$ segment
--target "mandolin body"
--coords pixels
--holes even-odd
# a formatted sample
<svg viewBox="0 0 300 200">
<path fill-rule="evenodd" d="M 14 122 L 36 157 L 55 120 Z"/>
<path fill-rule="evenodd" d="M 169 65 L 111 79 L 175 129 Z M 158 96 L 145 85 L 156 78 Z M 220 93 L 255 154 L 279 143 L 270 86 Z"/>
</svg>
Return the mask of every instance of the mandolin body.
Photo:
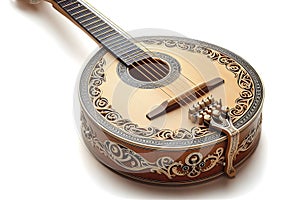
<svg viewBox="0 0 300 200">
<path fill-rule="evenodd" d="M 100 48 L 92 57 L 82 72 L 79 83 L 79 97 L 81 109 L 81 134 L 88 149 L 101 163 L 118 173 L 143 182 L 172 185 L 187 184 L 206 181 L 224 174 L 233 177 L 225 169 L 229 162 L 233 163 L 231 168 L 236 168 L 246 160 L 253 152 L 257 146 L 260 138 L 262 117 L 263 91 L 262 82 L 253 68 L 243 59 L 230 51 L 211 44 L 195 40 L 178 37 L 147 36 L 133 39 L 134 43 L 153 52 L 154 57 L 166 63 L 168 67 L 166 75 L 156 81 L 151 81 L 141 78 L 108 51 L 104 48 Z M 210 97 L 219 100 L 228 107 L 228 115 L 237 135 L 230 134 L 230 129 L 194 122 L 189 115 L 191 109 L 195 103 L 203 101 Z M 207 82 L 218 77 L 225 82 L 198 96 L 192 101 L 150 120 L 146 115 L 168 100 L 183 94 L 195 85 Z"/>
</svg>

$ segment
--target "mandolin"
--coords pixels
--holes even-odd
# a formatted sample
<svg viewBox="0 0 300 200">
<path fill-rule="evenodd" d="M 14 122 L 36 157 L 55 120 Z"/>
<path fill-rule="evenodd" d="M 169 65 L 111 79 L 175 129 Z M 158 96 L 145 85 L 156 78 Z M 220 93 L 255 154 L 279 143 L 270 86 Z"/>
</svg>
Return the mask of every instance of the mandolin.
<svg viewBox="0 0 300 200">
<path fill-rule="evenodd" d="M 136 180 L 149 183 L 175 185 L 195 183 L 210 180 L 224 174 L 231 178 L 236 176 L 238 167 L 253 153 L 259 142 L 261 132 L 262 110 L 264 91 L 262 83 L 258 75 L 251 65 L 242 58 L 232 52 L 220 47 L 209 43 L 177 36 L 148 36 L 134 38 L 125 32 L 89 4 L 83 0 L 47 0 L 58 11 L 70 20 L 87 34 L 99 45 L 99 49 L 92 56 L 81 73 L 78 88 L 78 93 L 81 113 L 80 117 L 82 138 L 86 146 L 96 159 L 117 173 Z M 38 3 L 40 0 L 30 0 L 31 3 Z"/>
</svg>

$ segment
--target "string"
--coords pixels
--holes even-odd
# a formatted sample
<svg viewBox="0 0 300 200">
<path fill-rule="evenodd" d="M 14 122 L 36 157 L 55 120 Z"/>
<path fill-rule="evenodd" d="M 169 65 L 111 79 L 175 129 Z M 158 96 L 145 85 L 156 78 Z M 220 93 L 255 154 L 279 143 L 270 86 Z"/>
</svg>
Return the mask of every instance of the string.
<svg viewBox="0 0 300 200">
<path fill-rule="evenodd" d="M 102 17 L 102 19 L 105 19 L 105 22 L 115 28 L 116 31 L 117 29 L 119 33 L 124 36 L 125 35 L 126 35 L 128 40 L 130 38 L 131 41 L 135 41 L 135 43 L 138 43 L 136 40 L 125 31 L 96 9 L 91 6 L 89 7 L 92 7 L 93 11 Z M 166 69 L 165 66 L 158 62 L 154 63 L 147 57 L 139 61 L 145 62 L 143 63 L 149 67 L 150 67 L 144 60 L 150 61 L 148 62 L 154 65 L 152 66 L 157 66 L 157 64 Z M 136 55 L 133 59 L 131 55 L 129 55 L 131 60 L 138 64 L 138 66 L 139 66 L 146 70 L 152 77 L 156 78 L 152 73 L 141 65 L 136 62 L 134 58 L 138 57 L 140 55 Z M 151 82 L 152 82 L 152 79 L 150 78 L 137 68 L 136 68 L 141 74 Z M 181 74 L 183 77 L 195 86 L 197 85 L 190 79 L 183 74 Z M 151 52 L 149 53 L 154 54 L 149 49 L 140 43 L 139 43 L 142 47 L 147 50 L 146 55 L 150 55 L 147 53 Z M 156 72 L 158 71 L 153 71 L 162 78 L 167 74 L 158 67 L 157 67 L 163 74 L 164 72 L 164 76 L 160 76 L 162 75 Z M 194 93 L 192 92 L 188 92 L 190 93 L 193 98 L 195 92 L 196 95 L 202 96 L 201 95 L 198 91 L 194 91 Z M 192 101 L 194 100 L 189 97 L 189 96 L 191 95 L 183 95 L 190 101 Z M 171 98 L 172 98 L 168 93 L 161 88 L 160 87 L 161 90 Z M 189 103 L 183 100 L 185 99 L 182 99 L 180 100 L 184 102 L 184 104 L 188 104 Z M 201 88 L 197 88 L 202 92 L 205 93 Z M 86 5 L 89 6 L 90 4 Z M 179 102 L 178 102 L 179 104 L 181 103 Z"/>
<path fill-rule="evenodd" d="M 102 18 L 105 18 L 107 24 L 111 24 L 111 26 L 114 26 L 116 30 L 119 30 L 116 32 L 120 32 L 124 34 L 122 35 L 127 35 L 127 40 L 129 36 L 132 40 L 134 39 L 130 36 L 124 31 L 119 27 L 111 21 L 105 16 L 101 13 L 97 12 L 98 14 L 102 16 Z M 164 65 L 163 65 L 158 62 L 154 63 L 147 57 L 144 59 L 140 60 L 150 67 L 147 63 L 143 61 L 145 60 L 150 61 L 148 62 L 154 65 L 152 66 L 157 66 L 157 64 L 166 69 Z M 154 78 L 156 78 L 152 73 L 141 65 L 136 62 L 135 61 L 131 56 L 130 59 L 136 63 L 144 69 Z M 150 78 L 137 68 L 136 68 L 141 74 L 151 82 L 152 82 L 152 79 Z M 98 30 L 92 33 L 93 34 L 107 28 L 106 26 L 105 28 Z M 188 80 L 195 85 L 192 81 L 182 74 L 180 74 Z M 161 76 L 161 78 L 165 77 L 158 73 L 158 72 L 154 70 L 154 73 L 155 71 L 157 75 Z M 166 75 L 168 75 L 158 67 L 156 68 Z M 171 97 L 169 94 L 162 89 L 160 88 L 162 91 L 170 97 Z M 188 97 L 190 96 L 185 95 L 191 102 L 193 100 Z M 111 31 L 107 31 L 103 33 L 99 35 L 99 36 L 109 32 Z M 189 104 L 182 99 L 181 101 L 184 101 L 185 104 Z M 193 91 L 196 93 L 200 96 L 200 94 L 196 91 L 197 92 Z M 143 46 L 149 52 L 150 52 L 147 48 Z M 105 37 L 109 37 L 112 35 L 109 35 Z M 193 94 L 191 91 L 190 94 Z M 80 7 L 79 5 L 78 7 Z"/>
<path fill-rule="evenodd" d="M 132 54 L 127 55 L 127 60 L 128 58 L 133 61 L 132 64 L 137 64 L 139 67 L 136 67 L 136 70 L 140 73 L 147 79 L 151 82 L 153 82 L 152 79 L 142 72 L 139 68 L 140 67 L 149 73 L 153 78 L 158 78 L 152 74 L 149 70 L 142 65 L 137 62 L 142 62 L 150 68 L 158 75 L 162 78 L 163 78 L 168 74 L 159 68 L 162 67 L 167 70 L 164 65 L 158 62 L 153 63 L 153 62 L 149 59 L 154 57 L 148 56 L 150 52 L 153 56 L 154 54 L 149 49 L 140 43 L 139 43 L 146 51 L 142 50 L 142 54 L 144 53 L 146 54 L 142 55 L 143 59 L 137 61 L 133 58 L 140 57 L 140 55 L 139 54 L 132 57 Z M 129 40 L 132 44 L 137 43 L 137 41 L 133 38 L 126 32 L 101 13 L 95 9 L 87 3 L 79 1 L 81 4 L 91 8 L 94 12 L 94 14 L 96 13 L 102 17 L 102 21 L 106 22 L 109 25 L 115 28 L 116 32 L 119 32 L 122 36 L 126 35 L 126 37 L 125 38 Z M 183 99 L 188 99 L 189 101 L 193 101 L 193 99 L 190 99 L 190 95 L 186 95 L 186 93 L 184 94 L 185 98 L 180 99 L 179 105 L 183 100 L 184 104 L 189 104 Z M 148 65 L 148 63 L 150 63 L 159 70 L 164 74 L 162 75 Z M 196 86 L 196 84 L 191 80 L 182 74 L 181 75 L 191 83 Z M 159 87 L 161 91 L 163 91 L 168 97 L 172 98 L 166 91 Z M 193 92 L 189 92 L 193 97 L 194 93 L 199 95 L 200 96 L 202 95 L 196 91 Z M 94 34 L 109 27 L 105 27 L 92 33 L 93 34 Z M 105 32 L 100 34 L 99 36 L 110 32 L 111 31 L 107 31 Z M 105 37 L 111 37 L 113 34 L 109 35 Z M 59 3 L 65 2 L 63 1 L 59 1 Z M 204 92 L 201 88 L 200 91 Z M 135 41 L 134 43 L 130 41 Z M 145 56 L 147 57 L 143 58 Z M 79 5 L 78 8 L 80 7 Z M 144 62 L 147 61 L 149 62 Z"/>
<path fill-rule="evenodd" d="M 122 33 L 121 35 L 127 35 L 127 40 L 129 36 L 130 37 L 132 38 L 130 39 L 134 39 L 130 36 L 124 31 L 110 20 L 105 16 L 102 13 L 96 12 L 104 18 L 106 19 L 102 25 L 106 23 L 105 22 L 108 24 L 110 24 L 115 27 L 115 29 Z M 160 68 L 156 68 L 158 69 L 165 74 L 162 75 L 156 71 L 153 71 L 162 78 L 167 74 L 163 72 Z M 148 72 L 153 78 L 157 78 L 156 76 L 155 76 L 145 68 L 141 65 L 138 66 L 140 66 Z M 102 30 L 106 29 L 108 27 L 104 27 L 104 28 L 99 29 L 91 33 L 94 34 L 101 31 Z M 106 31 L 108 32 L 101 33 L 100 35 L 96 35 L 96 37 L 103 35 L 110 32 L 111 31 Z M 152 66 L 158 66 L 156 65 L 161 63 L 151 63 L 153 62 L 149 60 L 147 60 L 151 62 L 148 62 L 154 65 Z M 111 34 L 102 39 L 113 36 L 113 34 Z M 133 61 L 136 61 L 132 57 L 128 57 Z M 149 66 L 147 67 L 150 67 L 147 62 L 146 64 L 145 62 L 143 63 Z M 143 74 L 145 77 L 147 76 L 143 73 Z M 142 53 L 147 53 L 143 51 Z M 163 67 L 166 67 L 162 65 L 160 65 Z M 151 81 L 152 81 L 152 79 L 148 79 Z M 138 68 L 139 72 L 142 72 L 139 70 Z M 139 54 L 140 55 L 135 55 L 137 56 L 141 55 Z M 94 28 L 95 27 L 91 28 L 94 29 Z M 148 52 L 150 52 L 149 49 Z M 133 44 L 132 41 L 131 43 Z M 80 7 L 79 5 L 78 7 Z M 69 9 L 68 11 L 70 11 Z M 158 80 L 160 79 L 156 79 Z"/>
</svg>

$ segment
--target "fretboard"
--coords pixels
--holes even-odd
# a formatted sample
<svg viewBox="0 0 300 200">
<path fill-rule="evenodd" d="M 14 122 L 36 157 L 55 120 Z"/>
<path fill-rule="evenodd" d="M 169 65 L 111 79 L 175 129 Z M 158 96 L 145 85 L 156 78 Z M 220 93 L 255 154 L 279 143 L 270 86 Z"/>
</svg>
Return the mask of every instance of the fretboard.
<svg viewBox="0 0 300 200">
<path fill-rule="evenodd" d="M 55 3 L 75 22 L 82 28 L 96 41 L 102 45 L 118 59 L 126 65 L 130 65 L 138 61 L 149 57 L 148 53 L 143 50 L 135 44 L 109 22 L 103 18 L 100 14 L 91 7 L 84 2 L 80 0 L 54 0 Z"/>
</svg>

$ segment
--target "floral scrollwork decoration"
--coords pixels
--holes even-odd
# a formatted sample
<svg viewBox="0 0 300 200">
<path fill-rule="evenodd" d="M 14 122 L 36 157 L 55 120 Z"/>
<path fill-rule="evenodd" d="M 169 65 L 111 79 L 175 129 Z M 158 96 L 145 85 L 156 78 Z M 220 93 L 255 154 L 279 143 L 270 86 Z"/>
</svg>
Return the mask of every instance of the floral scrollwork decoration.
<svg viewBox="0 0 300 200">
<path fill-rule="evenodd" d="M 236 122 L 247 110 L 250 106 L 254 99 L 254 87 L 252 78 L 249 74 L 240 64 L 230 57 L 221 53 L 220 52 L 208 47 L 200 45 L 196 45 L 189 42 L 174 40 L 151 39 L 143 41 L 147 44 L 158 45 L 163 45 L 167 47 L 177 48 L 180 49 L 185 50 L 204 55 L 211 60 L 218 63 L 223 66 L 229 71 L 233 73 L 238 85 L 241 89 L 240 96 L 236 100 L 236 105 L 231 109 L 229 113 L 233 122 Z"/>
<path fill-rule="evenodd" d="M 239 145 L 239 146 L 235 155 L 235 157 L 239 155 L 241 152 L 245 152 L 249 150 L 253 145 L 254 143 L 254 141 L 258 136 L 257 132 L 258 134 L 259 129 L 261 129 L 262 119 L 262 114 L 259 119 L 256 127 L 250 131 L 250 132 L 245 138 Z"/>
<path fill-rule="evenodd" d="M 81 127 L 81 131 L 84 138 L 89 142 L 92 147 L 96 149 L 101 153 L 110 158 L 114 163 L 123 168 L 131 172 L 149 171 L 150 172 L 165 175 L 168 179 L 172 179 L 178 176 L 186 176 L 190 178 L 198 177 L 201 173 L 206 172 L 212 169 L 217 165 L 222 165 L 224 158 L 224 150 L 221 146 L 212 154 L 210 154 L 204 157 L 200 152 L 194 152 L 190 153 L 182 160 L 175 160 L 168 156 L 166 156 L 159 158 L 154 162 L 150 162 L 139 154 L 128 148 L 118 143 L 107 140 L 103 142 L 99 141 L 96 135 L 92 129 L 87 123 L 87 121 L 82 112 L 81 119 L 82 124 Z"/>
<path fill-rule="evenodd" d="M 160 130 L 160 129 L 153 127 L 141 127 L 128 119 L 124 119 L 117 111 L 113 109 L 109 103 L 108 99 L 104 97 L 102 93 L 101 86 L 106 80 L 104 67 L 106 64 L 105 58 L 101 58 L 96 64 L 91 74 L 89 82 L 89 94 L 91 99 L 93 103 L 94 108 L 107 120 L 113 124 L 117 127 L 131 134 L 139 136 L 151 138 L 159 140 L 170 140 L 189 139 L 198 138 L 202 136 L 215 133 L 211 130 L 204 126 L 198 126 L 194 127 L 190 130 L 184 129 L 183 128 L 175 130 L 165 129 Z M 179 49 L 180 48 L 185 49 L 192 48 L 192 46 L 181 43 L 177 45 Z M 170 41 L 169 46 L 173 45 L 173 41 Z"/>
</svg>

